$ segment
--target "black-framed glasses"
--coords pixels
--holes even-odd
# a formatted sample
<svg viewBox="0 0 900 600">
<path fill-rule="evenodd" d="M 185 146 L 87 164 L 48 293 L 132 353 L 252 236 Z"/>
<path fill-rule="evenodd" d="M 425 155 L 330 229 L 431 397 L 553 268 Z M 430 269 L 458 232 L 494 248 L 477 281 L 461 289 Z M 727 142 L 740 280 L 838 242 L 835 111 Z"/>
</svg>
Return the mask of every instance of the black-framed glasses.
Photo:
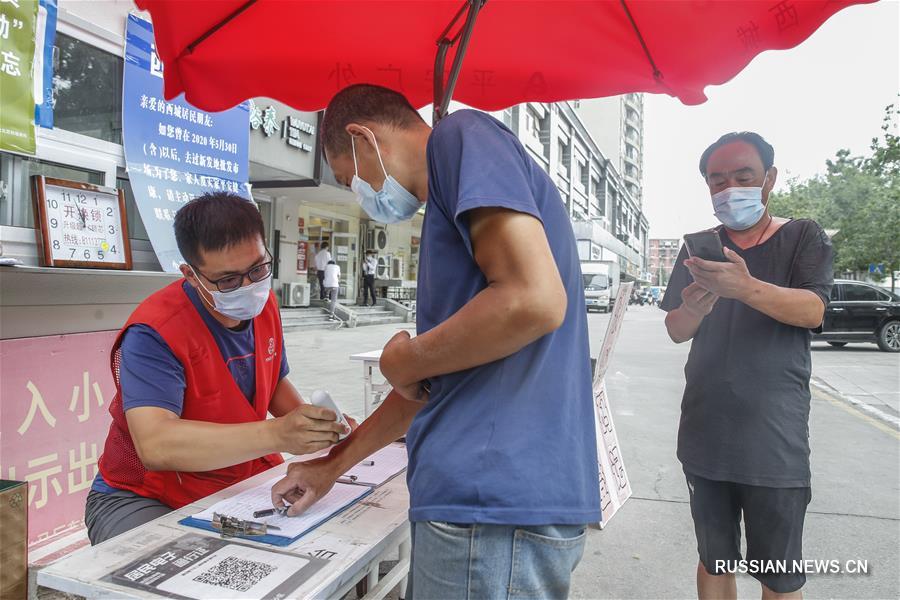
<svg viewBox="0 0 900 600">
<path fill-rule="evenodd" d="M 215 285 L 219 292 L 226 293 L 235 291 L 242 286 L 245 278 L 249 278 L 251 282 L 256 283 L 264 280 L 271 276 L 273 272 L 273 264 L 274 260 L 267 248 L 266 253 L 269 260 L 253 267 L 249 270 L 243 273 L 237 274 L 233 274 L 214 280 L 210 279 L 205 275 L 196 267 L 191 265 L 195 272 L 199 273 L 211 283 Z"/>
</svg>

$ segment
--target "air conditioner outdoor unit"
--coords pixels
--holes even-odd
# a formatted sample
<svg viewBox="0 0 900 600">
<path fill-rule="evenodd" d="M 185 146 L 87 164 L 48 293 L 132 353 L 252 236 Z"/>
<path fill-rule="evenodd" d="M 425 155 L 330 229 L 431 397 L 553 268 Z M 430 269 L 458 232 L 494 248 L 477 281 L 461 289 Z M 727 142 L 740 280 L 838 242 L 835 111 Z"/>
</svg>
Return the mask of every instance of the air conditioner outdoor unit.
<svg viewBox="0 0 900 600">
<path fill-rule="evenodd" d="M 386 250 L 388 246 L 388 233 L 384 226 L 370 225 L 367 232 L 366 242 L 367 250 L 374 250 L 378 252 L 382 252 Z"/>
<path fill-rule="evenodd" d="M 310 286 L 308 283 L 294 282 L 283 283 L 282 292 L 282 306 L 289 307 L 308 307 L 310 304 Z"/>
</svg>

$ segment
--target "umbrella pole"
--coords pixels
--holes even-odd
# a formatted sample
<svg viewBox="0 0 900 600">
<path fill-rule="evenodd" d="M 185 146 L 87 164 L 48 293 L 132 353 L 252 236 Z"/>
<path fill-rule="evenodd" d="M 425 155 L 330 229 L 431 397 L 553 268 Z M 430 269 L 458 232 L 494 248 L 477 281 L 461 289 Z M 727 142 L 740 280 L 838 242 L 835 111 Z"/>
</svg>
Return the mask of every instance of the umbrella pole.
<svg viewBox="0 0 900 600">
<path fill-rule="evenodd" d="M 434 79 L 433 120 L 432 125 L 436 125 L 447 113 L 461 69 L 464 56 L 479 12 L 486 0 L 466 0 L 463 6 L 439 38 L 437 42 L 438 48 L 434 68 Z M 443 76 L 448 50 L 459 41 L 445 86 Z M 466 12 L 466 20 L 464 25 L 452 39 L 448 37 L 449 32 L 458 21 L 464 12 Z"/>
</svg>

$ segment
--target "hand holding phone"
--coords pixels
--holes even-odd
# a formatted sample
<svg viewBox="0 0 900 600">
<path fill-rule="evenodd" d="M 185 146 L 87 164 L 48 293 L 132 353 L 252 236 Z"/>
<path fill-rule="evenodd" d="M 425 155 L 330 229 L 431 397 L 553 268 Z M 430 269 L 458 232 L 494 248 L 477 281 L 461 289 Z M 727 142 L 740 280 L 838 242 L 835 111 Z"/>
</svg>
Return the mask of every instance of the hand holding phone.
<svg viewBox="0 0 900 600">
<path fill-rule="evenodd" d="M 685 245 L 689 256 L 716 262 L 729 262 L 724 253 L 724 250 L 718 232 L 709 230 L 684 235 Z"/>
<path fill-rule="evenodd" d="M 327 391 L 319 390 L 315 390 L 309 400 L 311 405 L 331 410 L 335 413 L 337 421 L 347 427 L 348 433 L 340 434 L 339 440 L 345 439 L 349 434 L 349 432 L 352 428 L 335 402 Z"/>
</svg>

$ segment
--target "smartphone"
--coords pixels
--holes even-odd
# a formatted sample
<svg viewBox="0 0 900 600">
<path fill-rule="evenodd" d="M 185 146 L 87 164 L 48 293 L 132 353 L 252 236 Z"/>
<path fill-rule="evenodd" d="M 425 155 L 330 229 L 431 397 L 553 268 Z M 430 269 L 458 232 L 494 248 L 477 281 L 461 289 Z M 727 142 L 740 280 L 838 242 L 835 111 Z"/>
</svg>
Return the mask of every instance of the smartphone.
<svg viewBox="0 0 900 600">
<path fill-rule="evenodd" d="M 728 262 L 725 256 L 722 244 L 718 232 L 714 231 L 703 231 L 684 235 L 684 239 L 688 254 L 692 257 L 697 257 L 706 260 L 720 262 Z"/>
<path fill-rule="evenodd" d="M 337 421 L 348 428 L 348 433 L 339 434 L 339 440 L 345 439 L 349 434 L 350 425 L 335 402 L 327 391 L 317 390 L 313 392 L 309 402 L 314 406 L 325 408 L 333 411 L 337 416 Z"/>
</svg>

